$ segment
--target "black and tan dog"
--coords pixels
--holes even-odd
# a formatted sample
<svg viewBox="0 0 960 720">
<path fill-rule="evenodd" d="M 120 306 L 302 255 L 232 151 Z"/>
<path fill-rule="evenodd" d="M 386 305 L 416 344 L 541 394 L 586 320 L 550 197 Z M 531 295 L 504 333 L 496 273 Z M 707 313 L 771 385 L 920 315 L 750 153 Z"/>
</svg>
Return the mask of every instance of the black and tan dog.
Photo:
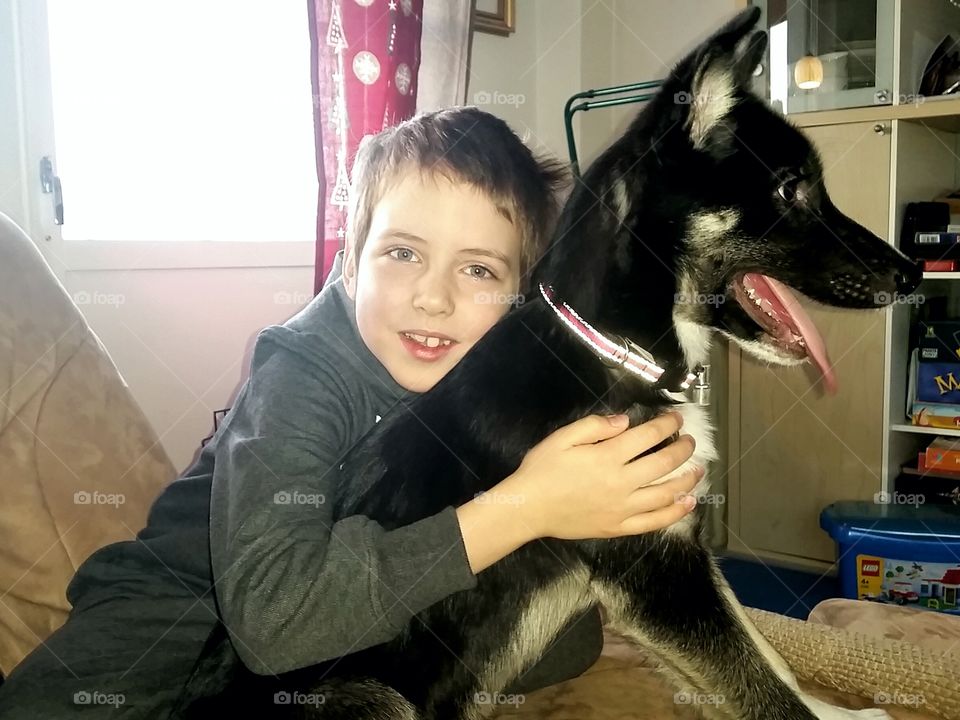
<svg viewBox="0 0 960 720">
<path fill-rule="evenodd" d="M 618 140 L 590 168 L 565 205 L 553 246 L 533 271 L 538 296 L 509 312 L 433 389 L 415 399 L 408 409 L 382 421 L 342 470 L 351 483 L 337 506 L 338 516 L 365 514 L 389 530 L 470 500 L 516 470 L 527 451 L 554 430 L 592 412 L 628 412 L 634 425 L 677 406 L 697 444 L 692 463 L 705 467 L 716 455 L 706 408 L 686 401 L 681 384 L 707 359 L 711 334 L 716 330 L 760 358 L 783 365 L 813 360 L 829 388 L 835 382 L 821 337 L 790 288 L 824 304 L 848 308 L 876 308 L 915 288 L 922 276 L 914 263 L 836 209 L 825 191 L 819 157 L 805 137 L 748 90 L 766 46 L 766 34 L 754 31 L 759 11 L 745 10 L 675 67 L 659 93 Z M 531 666 L 570 618 L 599 600 L 613 629 L 654 654 L 680 688 L 724 700 L 700 706 L 708 716 L 755 720 L 889 718 L 882 710 L 849 711 L 802 694 L 786 664 L 750 623 L 701 539 L 704 504 L 667 530 L 615 539 L 568 541 L 549 538 L 530 543 L 479 574 L 475 589 L 454 594 L 419 614 L 396 640 L 277 678 L 259 677 L 242 668 L 222 630 L 211 638 L 184 696 L 190 717 L 234 711 L 265 717 L 311 717 L 341 720 L 469 720 L 488 716 L 496 706 L 485 703 Z M 323 704 L 275 705 L 274 692 L 323 693 Z M 708 493 L 706 476 L 696 492 Z"/>
</svg>

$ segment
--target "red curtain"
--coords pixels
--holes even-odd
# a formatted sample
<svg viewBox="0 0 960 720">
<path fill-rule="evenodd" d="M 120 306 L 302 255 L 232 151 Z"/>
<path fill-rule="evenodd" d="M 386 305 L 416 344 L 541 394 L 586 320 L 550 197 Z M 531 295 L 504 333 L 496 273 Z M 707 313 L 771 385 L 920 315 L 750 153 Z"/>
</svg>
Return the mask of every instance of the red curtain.
<svg viewBox="0 0 960 720">
<path fill-rule="evenodd" d="M 350 168 L 361 139 L 412 116 L 415 112 L 422 26 L 423 0 L 308 0 L 311 42 L 311 75 L 313 94 L 317 170 L 319 183 L 314 293 L 320 293 L 336 254 L 343 246 L 346 227 L 346 207 Z"/>
</svg>

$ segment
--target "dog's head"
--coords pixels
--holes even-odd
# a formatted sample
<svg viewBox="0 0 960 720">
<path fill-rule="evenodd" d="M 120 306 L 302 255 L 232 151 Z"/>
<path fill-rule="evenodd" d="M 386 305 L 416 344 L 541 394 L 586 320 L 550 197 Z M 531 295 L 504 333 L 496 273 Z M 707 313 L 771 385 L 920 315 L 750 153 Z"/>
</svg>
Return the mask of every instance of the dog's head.
<svg viewBox="0 0 960 720">
<path fill-rule="evenodd" d="M 848 308 L 878 308 L 889 304 L 896 295 L 913 291 L 923 277 L 918 266 L 883 240 L 839 211 L 825 192 L 823 165 L 814 147 L 802 133 L 751 92 L 751 82 L 766 49 L 766 33 L 753 30 L 760 12 L 752 7 L 737 16 L 676 66 L 656 99 L 630 131 L 654 136 L 649 152 L 657 162 L 644 161 L 645 172 L 652 175 L 637 202 L 686 212 L 671 258 L 675 287 L 674 324 L 680 344 L 693 344 L 709 329 L 717 330 L 763 360 L 781 364 L 796 364 L 810 358 L 821 370 L 828 391 L 836 386 L 824 342 L 793 290 L 826 305 Z M 644 246 L 633 251 L 643 255 L 655 241 L 639 232 L 632 239 Z M 669 221 L 648 215 L 644 222 L 655 226 Z M 659 212 L 638 207 L 638 213 Z"/>
</svg>

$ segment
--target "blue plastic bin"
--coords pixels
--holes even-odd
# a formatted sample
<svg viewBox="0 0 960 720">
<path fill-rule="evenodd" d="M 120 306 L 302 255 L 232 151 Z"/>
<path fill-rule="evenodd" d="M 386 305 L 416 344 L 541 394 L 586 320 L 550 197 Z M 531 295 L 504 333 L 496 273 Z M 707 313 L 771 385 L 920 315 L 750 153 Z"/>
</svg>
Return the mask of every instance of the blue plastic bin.
<svg viewBox="0 0 960 720">
<path fill-rule="evenodd" d="M 820 514 L 820 525 L 837 543 L 840 587 L 844 597 L 905 605 L 952 614 L 960 614 L 960 507 L 940 505 L 922 505 L 884 504 L 859 501 L 842 501 L 830 505 Z"/>
</svg>

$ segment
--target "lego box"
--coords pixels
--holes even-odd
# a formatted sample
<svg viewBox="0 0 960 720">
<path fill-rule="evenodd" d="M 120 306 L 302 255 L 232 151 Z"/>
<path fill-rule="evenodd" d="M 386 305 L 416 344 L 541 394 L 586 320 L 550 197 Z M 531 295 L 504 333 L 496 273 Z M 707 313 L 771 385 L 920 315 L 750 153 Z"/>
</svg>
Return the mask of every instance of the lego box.
<svg viewBox="0 0 960 720">
<path fill-rule="evenodd" d="M 820 525 L 837 542 L 840 585 L 844 597 L 875 602 L 904 605 L 928 611 L 960 615 L 960 536 L 956 533 L 960 522 L 960 507 L 927 504 L 924 497 L 893 493 L 875 498 L 875 502 L 844 501 L 831 504 L 821 512 Z"/>
</svg>

